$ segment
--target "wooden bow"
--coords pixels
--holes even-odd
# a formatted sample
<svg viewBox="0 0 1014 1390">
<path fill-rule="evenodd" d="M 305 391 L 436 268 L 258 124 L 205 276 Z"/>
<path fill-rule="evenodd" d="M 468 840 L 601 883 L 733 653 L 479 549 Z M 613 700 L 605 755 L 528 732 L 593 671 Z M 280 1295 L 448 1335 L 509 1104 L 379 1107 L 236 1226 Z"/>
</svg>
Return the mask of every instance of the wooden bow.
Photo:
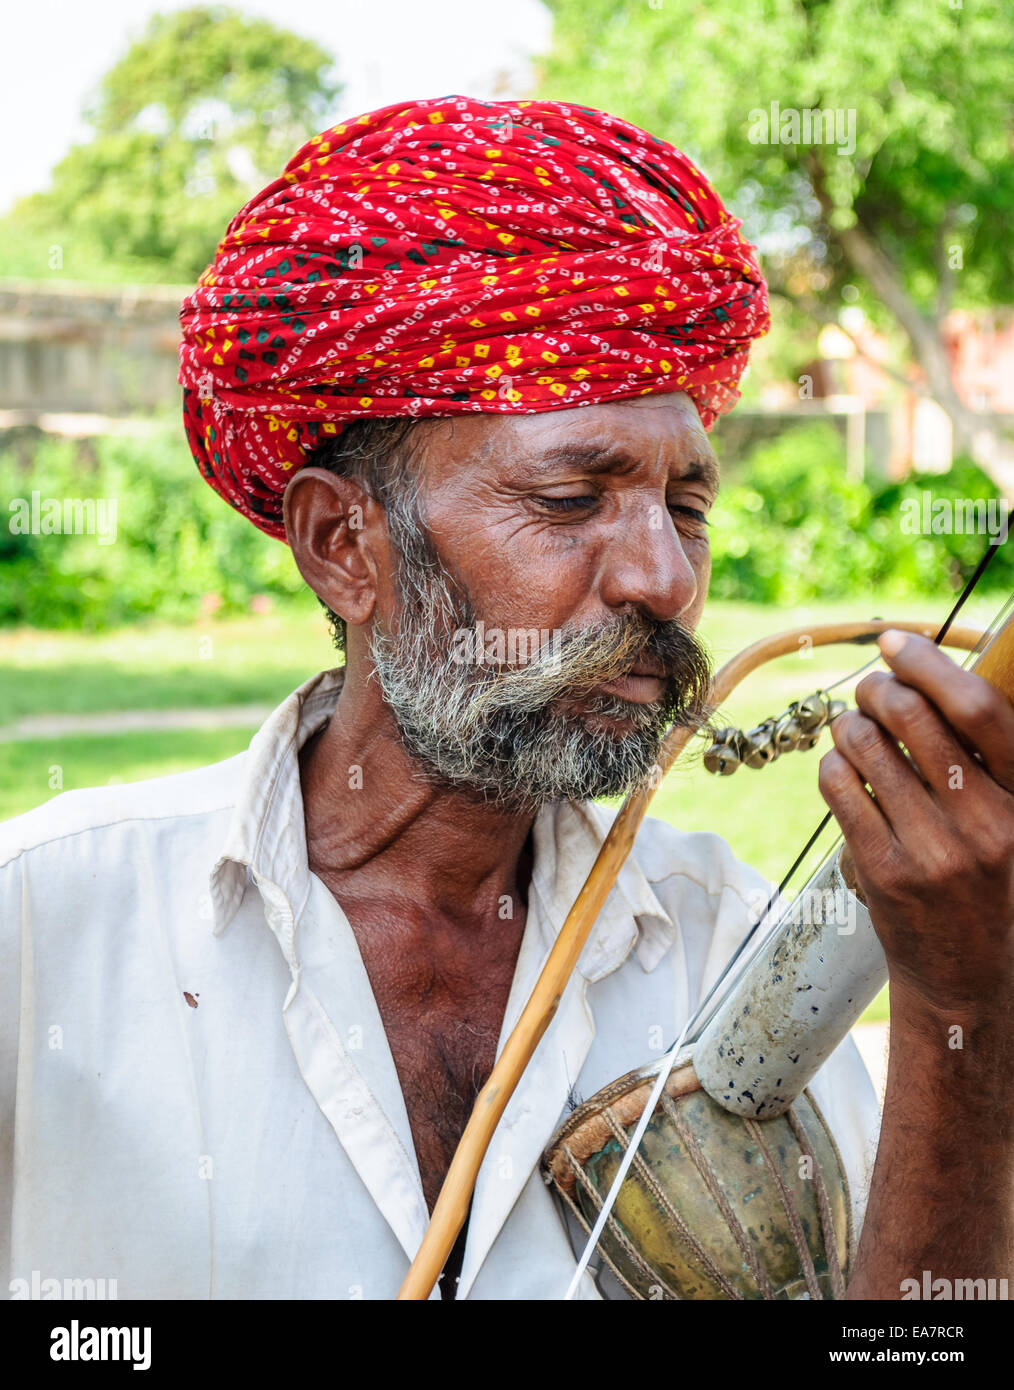
<svg viewBox="0 0 1014 1390">
<path fill-rule="evenodd" d="M 479 1169 L 495 1130 L 523 1072 L 552 1019 L 594 923 L 628 854 L 661 777 L 657 776 L 628 794 L 566 919 L 526 1005 L 477 1100 L 446 1175 L 428 1227 L 397 1298 L 404 1300 L 428 1299 L 464 1223 Z M 769 660 L 798 651 L 805 638 L 815 647 L 839 643 L 867 643 L 889 628 L 934 637 L 936 628 L 926 622 L 880 621 L 832 623 L 790 630 L 758 640 L 722 666 L 710 683 L 709 704 L 720 707 L 746 676 Z M 674 727 L 663 742 L 659 763 L 664 776 L 685 748 L 696 730 Z M 942 644 L 967 651 L 975 650 L 985 634 L 977 628 L 952 625 Z M 1007 647 L 1005 659 L 1014 666 L 1014 640 Z M 1007 625 L 1014 637 L 1014 622 Z"/>
</svg>

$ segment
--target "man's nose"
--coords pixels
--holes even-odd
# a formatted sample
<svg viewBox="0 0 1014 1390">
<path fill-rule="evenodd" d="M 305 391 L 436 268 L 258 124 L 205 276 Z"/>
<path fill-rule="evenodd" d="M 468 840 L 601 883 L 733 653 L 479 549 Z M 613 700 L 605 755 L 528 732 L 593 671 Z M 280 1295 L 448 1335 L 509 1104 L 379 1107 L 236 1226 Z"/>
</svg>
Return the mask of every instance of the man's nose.
<svg viewBox="0 0 1014 1390">
<path fill-rule="evenodd" d="M 633 607 L 656 621 L 673 621 L 690 609 L 698 596 L 698 578 L 667 508 L 662 508 L 660 524 L 657 508 L 648 508 L 645 515 L 620 526 L 605 555 L 600 593 L 603 603 L 611 609 L 623 611 Z"/>
</svg>

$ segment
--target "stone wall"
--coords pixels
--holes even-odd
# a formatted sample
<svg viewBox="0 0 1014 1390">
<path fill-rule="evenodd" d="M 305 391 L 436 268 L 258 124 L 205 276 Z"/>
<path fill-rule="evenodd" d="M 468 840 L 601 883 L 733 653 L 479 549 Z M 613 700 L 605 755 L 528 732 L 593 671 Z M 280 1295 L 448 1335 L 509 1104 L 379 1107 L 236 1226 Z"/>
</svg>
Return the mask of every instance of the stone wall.
<svg viewBox="0 0 1014 1390">
<path fill-rule="evenodd" d="M 21 423 L 31 424 L 39 414 L 71 413 L 121 417 L 172 407 L 179 399 L 178 372 L 179 304 L 189 289 L 185 286 L 105 287 L 0 280 L 0 412 L 15 412 Z"/>
</svg>

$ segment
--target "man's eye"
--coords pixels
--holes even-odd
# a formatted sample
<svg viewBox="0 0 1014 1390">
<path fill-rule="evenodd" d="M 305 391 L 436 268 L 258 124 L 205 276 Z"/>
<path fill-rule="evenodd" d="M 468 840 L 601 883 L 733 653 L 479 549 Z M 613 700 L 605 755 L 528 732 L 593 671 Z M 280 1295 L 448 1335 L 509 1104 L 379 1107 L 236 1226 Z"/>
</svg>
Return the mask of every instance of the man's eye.
<svg viewBox="0 0 1014 1390">
<path fill-rule="evenodd" d="M 545 509 L 557 513 L 572 513 L 578 511 L 587 511 L 593 508 L 599 500 L 597 496 L 584 494 L 557 497 L 545 496 L 536 496 L 532 499 Z M 683 516 L 696 525 L 705 528 L 710 525 L 707 515 L 704 511 L 681 503 L 672 502 L 667 505 L 670 513 Z"/>
<path fill-rule="evenodd" d="M 532 499 L 550 510 L 560 512 L 572 511 L 579 509 L 586 509 L 595 505 L 597 497 L 589 495 L 576 495 L 559 497 L 537 496 Z"/>
<path fill-rule="evenodd" d="M 676 512 L 687 516 L 693 520 L 705 526 L 711 526 L 706 514 L 699 509 L 676 503 L 669 503 L 669 511 Z"/>
</svg>

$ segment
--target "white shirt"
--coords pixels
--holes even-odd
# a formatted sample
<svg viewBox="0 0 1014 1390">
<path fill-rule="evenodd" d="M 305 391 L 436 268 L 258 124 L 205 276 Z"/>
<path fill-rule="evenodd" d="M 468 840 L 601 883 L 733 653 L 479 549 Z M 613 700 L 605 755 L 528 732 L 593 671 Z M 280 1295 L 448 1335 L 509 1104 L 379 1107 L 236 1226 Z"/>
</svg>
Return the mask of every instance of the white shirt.
<svg viewBox="0 0 1014 1390">
<path fill-rule="evenodd" d="M 274 711 L 245 753 L 204 769 L 141 783 L 66 793 L 0 828 L 0 1252 L 11 1280 L 115 1279 L 118 1298 L 393 1298 L 423 1235 L 428 1220 L 402 1090 L 349 920 L 307 863 L 297 750 L 329 718 L 342 683 L 341 670 L 314 676 Z M 577 1263 L 558 1204 L 537 1173 L 540 1155 L 571 1104 L 661 1053 L 741 939 L 764 881 L 717 834 L 687 833 L 649 818 L 600 915 L 557 1012 L 494 1134 L 476 1185 L 458 1296 L 475 1299 L 560 1299 Z M 592 804 L 557 803 L 538 813 L 527 919 L 498 1049 L 512 1029 L 605 834 L 613 813 Z M 879 1124 L 874 1088 L 849 1038 L 810 1085 L 838 1142 L 860 1221 Z M 581 1296 L 603 1296 L 587 1274 Z"/>
</svg>

